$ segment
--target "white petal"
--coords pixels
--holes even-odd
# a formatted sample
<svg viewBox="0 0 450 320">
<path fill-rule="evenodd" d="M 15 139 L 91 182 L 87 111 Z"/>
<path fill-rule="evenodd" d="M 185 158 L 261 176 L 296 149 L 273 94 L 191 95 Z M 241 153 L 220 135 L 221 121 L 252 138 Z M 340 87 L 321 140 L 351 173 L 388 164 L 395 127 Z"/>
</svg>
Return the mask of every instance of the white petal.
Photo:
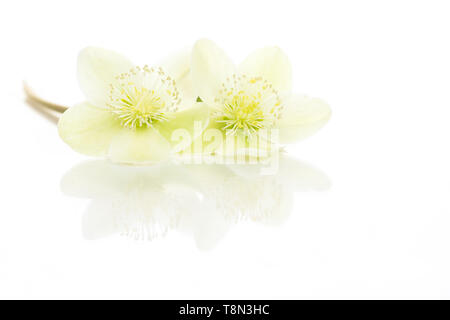
<svg viewBox="0 0 450 320">
<path fill-rule="evenodd" d="M 189 108 L 193 104 L 197 101 L 198 96 L 195 92 L 193 85 L 191 74 L 190 72 L 184 76 L 179 79 L 176 83 L 176 86 L 180 94 L 181 100 L 179 107 L 181 109 Z"/>
<path fill-rule="evenodd" d="M 204 101 L 209 102 L 213 101 L 225 79 L 235 73 L 235 66 L 222 49 L 210 40 L 203 39 L 196 42 L 193 48 L 191 60 L 191 75 L 195 93 Z"/>
<path fill-rule="evenodd" d="M 113 114 L 101 108 L 96 107 L 87 102 L 72 107 L 65 111 L 61 117 L 58 124 L 58 129 L 60 137 L 70 146 L 76 151 L 87 155 L 96 156 L 102 156 L 106 155 L 112 139 L 119 131 L 121 127 L 119 122 L 116 119 Z"/>
<path fill-rule="evenodd" d="M 191 49 L 185 49 L 171 55 L 165 59 L 159 64 L 165 72 L 178 82 L 182 78 L 186 76 L 189 72 L 190 68 Z"/>
<path fill-rule="evenodd" d="M 170 153 L 170 143 L 153 128 L 139 128 L 135 130 L 124 128 L 113 140 L 109 152 L 109 156 L 112 161 L 116 162 L 134 164 L 148 163 L 149 164 L 156 163 L 167 159 Z"/>
<path fill-rule="evenodd" d="M 115 52 L 104 49 L 92 47 L 89 47 L 82 50 L 79 54 L 78 59 L 77 72 L 79 84 L 82 91 L 90 102 L 98 106 L 104 106 L 105 102 L 108 101 L 109 89 L 109 85 L 114 81 L 114 77 L 122 73 L 127 72 L 133 67 L 133 64 L 125 57 Z"/>
<path fill-rule="evenodd" d="M 291 92 L 292 72 L 290 62 L 288 58 L 280 48 L 276 47 L 267 47 L 265 48 L 259 49 L 251 54 L 243 61 L 239 67 L 239 72 L 252 76 L 260 76 L 272 83 L 273 86 L 282 93 Z"/>
<path fill-rule="evenodd" d="M 166 73 L 172 77 L 176 82 L 176 86 L 179 91 L 182 100 L 180 108 L 189 107 L 195 102 L 197 97 L 193 91 L 193 89 L 190 71 L 191 65 L 191 48 L 185 49 L 170 56 L 163 61 L 160 65 Z"/>
<path fill-rule="evenodd" d="M 313 134 L 314 133 L 327 123 L 331 115 L 331 111 L 328 105 L 322 100 L 315 98 L 311 98 L 304 96 L 293 96 L 287 102 L 281 118 L 278 124 L 280 141 L 282 143 L 288 143 L 305 138 Z"/>
</svg>

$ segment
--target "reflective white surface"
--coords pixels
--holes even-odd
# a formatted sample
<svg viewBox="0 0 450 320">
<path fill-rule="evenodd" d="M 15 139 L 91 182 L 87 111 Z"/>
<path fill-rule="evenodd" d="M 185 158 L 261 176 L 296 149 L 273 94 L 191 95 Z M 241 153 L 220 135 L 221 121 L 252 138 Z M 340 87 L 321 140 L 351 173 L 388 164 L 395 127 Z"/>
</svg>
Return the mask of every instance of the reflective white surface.
<svg viewBox="0 0 450 320">
<path fill-rule="evenodd" d="M 248 221 L 274 226 L 282 224 L 291 213 L 294 193 L 307 190 L 325 190 L 329 188 L 330 183 L 328 178 L 318 170 L 282 154 L 276 175 L 261 175 L 260 165 L 178 165 L 170 163 L 146 167 L 116 165 L 104 160 L 84 162 L 70 170 L 62 179 L 61 186 L 63 193 L 78 197 L 92 199 L 84 214 L 82 226 L 84 238 L 96 240 L 116 233 L 137 240 L 146 240 L 151 241 L 166 235 L 170 231 L 177 230 L 192 236 L 199 250 L 213 249 L 224 236 L 237 224 Z"/>
<path fill-rule="evenodd" d="M 0 203 L 0 298 L 450 298 L 449 256 L 450 232 L 450 142 L 450 58 L 448 4 L 436 1 L 382 1 L 371 5 L 358 1 L 272 2 L 164 2 L 149 4 L 131 1 L 115 4 L 100 2 L 19 1 L 1 5 L 0 22 L 4 46 L 0 54 L 2 117 L 0 128 L 2 145 L 0 173 L 2 196 Z M 316 135 L 286 149 L 291 165 L 277 177 L 258 177 L 243 168 L 208 167 L 144 168 L 119 167 L 73 153 L 58 137 L 54 123 L 24 104 L 21 84 L 24 78 L 44 97 L 62 103 L 78 102 L 82 97 L 76 84 L 75 61 L 78 50 L 87 45 L 103 46 L 123 52 L 141 64 L 156 62 L 167 53 L 189 44 L 205 35 L 215 40 L 239 61 L 254 48 L 275 43 L 287 52 L 292 61 L 296 91 L 324 98 L 334 112 L 329 124 Z M 147 20 L 148 12 L 160 12 Z"/>
</svg>

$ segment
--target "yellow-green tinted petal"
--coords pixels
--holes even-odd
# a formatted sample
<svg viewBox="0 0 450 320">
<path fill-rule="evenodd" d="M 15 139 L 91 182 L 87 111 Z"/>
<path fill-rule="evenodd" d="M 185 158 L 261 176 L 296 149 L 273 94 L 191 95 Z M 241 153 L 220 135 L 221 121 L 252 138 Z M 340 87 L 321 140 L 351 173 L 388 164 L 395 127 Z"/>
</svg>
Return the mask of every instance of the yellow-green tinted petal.
<svg viewBox="0 0 450 320">
<path fill-rule="evenodd" d="M 235 73 L 235 67 L 224 51 L 213 42 L 207 39 L 203 39 L 196 42 L 193 48 L 191 60 L 191 75 L 195 93 L 204 101 L 208 102 L 212 102 L 220 89 L 221 84 L 223 83 L 225 79 Z"/>
<path fill-rule="evenodd" d="M 109 158 L 114 162 L 134 164 L 151 164 L 166 160 L 170 153 L 170 144 L 155 128 L 139 128 L 135 130 L 123 128 L 118 135 L 116 135 L 111 143 L 109 151 Z"/>
<path fill-rule="evenodd" d="M 86 102 L 74 106 L 65 111 L 61 117 L 58 124 L 58 129 L 60 137 L 71 147 L 76 151 L 91 156 L 104 156 L 108 153 L 109 146 L 113 138 L 119 131 L 121 127 L 119 122 L 116 119 L 113 114 L 104 109 L 96 107 L 91 104 Z"/>
<path fill-rule="evenodd" d="M 252 137 L 241 134 L 235 134 L 227 135 L 223 124 L 213 120 L 210 120 L 208 125 L 204 130 L 202 135 L 193 140 L 191 146 L 183 151 L 182 156 L 197 155 L 201 154 L 206 155 L 216 155 L 222 157 L 244 156 L 248 158 L 260 159 L 271 155 L 270 153 L 278 150 L 277 139 L 279 137 L 274 137 L 270 131 L 260 132 Z M 274 133 L 278 133 L 276 130 Z"/>
<path fill-rule="evenodd" d="M 328 105 L 322 100 L 315 98 L 311 98 L 304 96 L 294 96 L 286 103 L 286 107 L 283 111 L 282 117 L 278 123 L 280 142 L 283 143 L 290 143 L 307 137 L 313 134 L 327 123 L 331 115 L 331 111 Z"/>
<path fill-rule="evenodd" d="M 260 76 L 272 83 L 275 88 L 281 92 L 290 92 L 292 83 L 292 73 L 290 61 L 281 49 L 277 47 L 267 47 L 265 48 L 259 49 L 251 54 L 243 61 L 239 67 L 239 72 L 252 76 Z"/>
<path fill-rule="evenodd" d="M 98 106 L 103 106 L 108 100 L 110 90 L 109 85 L 113 82 L 115 77 L 120 74 L 128 71 L 134 66 L 128 59 L 121 55 L 112 51 L 104 49 L 92 47 L 87 47 L 80 52 L 78 57 L 77 72 L 79 84 L 82 91 L 90 102 Z"/>
<path fill-rule="evenodd" d="M 178 154 L 182 157 L 186 157 L 197 156 L 204 154 L 211 154 L 215 152 L 222 144 L 223 136 L 224 135 L 221 129 L 223 125 L 218 123 L 210 119 L 206 121 L 207 125 L 204 129 L 201 135 L 196 136 L 194 139 L 191 139 L 190 144 L 185 148 L 181 145 L 174 148 L 176 152 L 182 151 Z M 205 106 L 205 112 L 209 113 L 211 110 Z"/>
<path fill-rule="evenodd" d="M 267 134 L 259 134 L 248 136 L 239 133 L 237 134 L 224 136 L 223 144 L 216 150 L 216 154 L 226 157 L 244 157 L 251 159 L 262 159 L 270 156 L 270 153 L 278 150 L 276 144 L 270 142 L 269 138 Z"/>
<path fill-rule="evenodd" d="M 209 121 L 209 109 L 202 103 L 196 103 L 193 107 L 183 110 L 174 113 L 172 118 L 168 121 L 159 123 L 156 127 L 160 134 L 164 136 L 173 145 L 180 145 L 180 139 L 189 136 L 191 142 L 201 135 L 203 131 L 207 126 Z M 184 148 L 176 151 L 182 151 Z M 186 147 L 190 145 L 189 142 Z"/>
</svg>

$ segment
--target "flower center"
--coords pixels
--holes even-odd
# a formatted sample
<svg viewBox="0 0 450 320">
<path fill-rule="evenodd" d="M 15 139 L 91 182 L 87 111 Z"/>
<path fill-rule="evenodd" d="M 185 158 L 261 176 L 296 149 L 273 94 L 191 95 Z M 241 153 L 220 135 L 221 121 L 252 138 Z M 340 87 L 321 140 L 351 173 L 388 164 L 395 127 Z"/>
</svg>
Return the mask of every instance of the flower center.
<svg viewBox="0 0 450 320">
<path fill-rule="evenodd" d="M 247 135 L 255 134 L 259 129 L 269 129 L 273 127 L 276 121 L 280 117 L 283 107 L 280 99 L 276 91 L 269 82 L 261 77 L 249 77 L 245 75 L 234 75 L 230 78 L 227 78 L 223 84 L 218 96 L 214 101 L 217 105 L 217 109 L 215 113 L 216 121 L 224 124 L 223 130 L 227 130 L 227 134 L 235 134 L 239 131 Z"/>
<path fill-rule="evenodd" d="M 151 68 L 144 66 L 143 68 L 137 67 L 133 68 L 129 72 L 118 75 L 110 86 L 110 100 L 108 106 L 111 112 L 117 115 L 124 127 L 133 128 L 141 127 L 145 126 L 150 127 L 159 121 L 167 121 L 171 113 L 177 110 L 177 104 L 180 102 L 179 93 L 175 85 L 175 81 L 165 74 L 161 68 Z"/>
</svg>

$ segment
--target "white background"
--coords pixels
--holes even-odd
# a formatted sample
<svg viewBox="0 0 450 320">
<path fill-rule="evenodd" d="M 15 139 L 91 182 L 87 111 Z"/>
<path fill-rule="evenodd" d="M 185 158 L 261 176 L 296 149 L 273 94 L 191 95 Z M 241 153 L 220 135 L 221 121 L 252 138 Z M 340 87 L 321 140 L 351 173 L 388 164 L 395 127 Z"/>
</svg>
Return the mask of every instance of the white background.
<svg viewBox="0 0 450 320">
<path fill-rule="evenodd" d="M 450 8 L 447 1 L 94 1 L 4 1 L 0 6 L 0 109 L 1 158 L 0 177 L 0 298 L 375 298 L 450 298 L 449 254 L 450 234 L 450 154 L 449 150 L 450 126 Z M 290 154 L 320 170 L 331 183 L 330 189 L 295 193 L 293 211 L 280 226 L 274 227 L 255 222 L 236 223 L 212 250 L 200 250 L 190 234 L 174 230 L 152 241 L 135 241 L 118 234 L 96 240 L 84 239 L 82 227 L 84 212 L 90 201 L 65 195 L 60 188 L 61 178 L 72 168 L 87 158 L 74 152 L 58 138 L 56 126 L 25 104 L 21 86 L 24 79 L 45 98 L 69 105 L 84 99 L 76 83 L 75 68 L 78 51 L 89 44 L 122 52 L 140 65 L 157 63 L 167 54 L 191 45 L 202 36 L 215 40 L 237 63 L 258 46 L 278 45 L 290 56 L 293 68 L 295 91 L 322 98 L 330 104 L 333 114 L 329 124 L 314 136 L 287 148 Z"/>
</svg>

